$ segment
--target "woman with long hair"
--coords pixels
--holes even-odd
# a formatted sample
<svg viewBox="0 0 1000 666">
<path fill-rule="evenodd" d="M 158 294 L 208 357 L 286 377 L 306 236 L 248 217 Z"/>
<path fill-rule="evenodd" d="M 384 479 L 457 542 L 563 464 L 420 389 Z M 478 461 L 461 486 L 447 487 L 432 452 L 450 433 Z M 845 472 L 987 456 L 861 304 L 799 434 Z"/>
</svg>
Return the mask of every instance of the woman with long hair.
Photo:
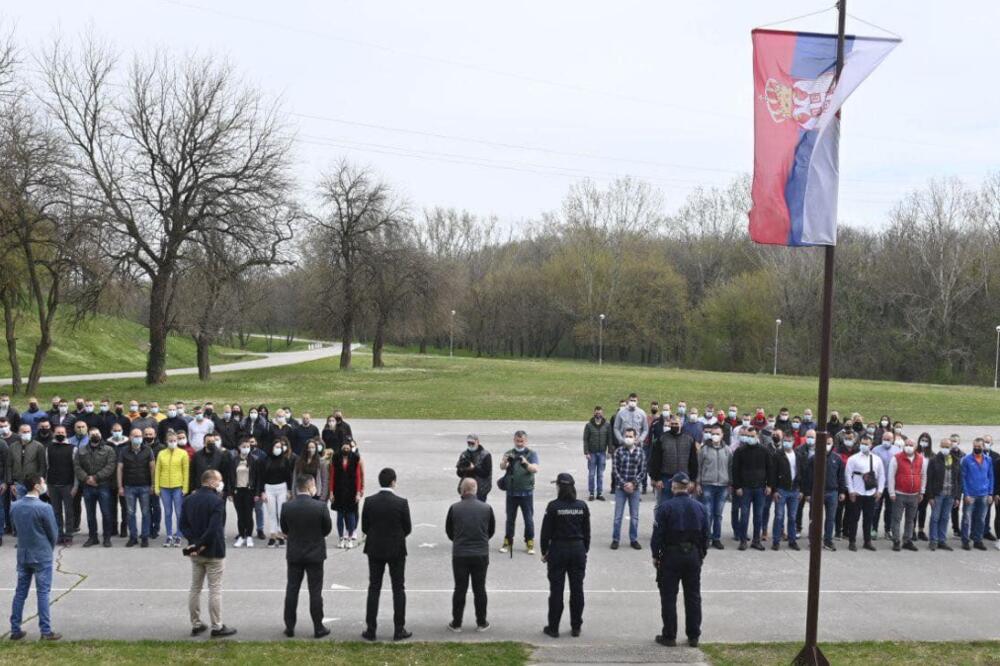
<svg viewBox="0 0 1000 666">
<path fill-rule="evenodd" d="M 359 507 L 364 491 L 364 466 L 359 453 L 351 448 L 350 442 L 345 442 L 333 454 L 328 474 L 329 494 L 332 499 L 331 508 L 337 512 L 337 528 L 340 539 L 337 547 L 350 549 L 357 545 L 356 532 L 358 524 Z"/>
<path fill-rule="evenodd" d="M 295 488 L 298 477 L 307 474 L 313 476 L 316 482 L 317 495 L 314 497 L 325 502 L 328 496 L 328 465 L 324 461 L 320 452 L 321 442 L 316 438 L 308 440 L 301 454 L 297 459 L 294 466 L 292 483 Z"/>
<path fill-rule="evenodd" d="M 277 438 L 272 444 L 267 456 L 258 461 L 258 472 L 256 477 L 258 496 L 267 509 L 268 547 L 284 547 L 286 542 L 280 530 L 280 512 L 284 502 L 290 498 L 295 461 L 286 438 Z"/>
</svg>

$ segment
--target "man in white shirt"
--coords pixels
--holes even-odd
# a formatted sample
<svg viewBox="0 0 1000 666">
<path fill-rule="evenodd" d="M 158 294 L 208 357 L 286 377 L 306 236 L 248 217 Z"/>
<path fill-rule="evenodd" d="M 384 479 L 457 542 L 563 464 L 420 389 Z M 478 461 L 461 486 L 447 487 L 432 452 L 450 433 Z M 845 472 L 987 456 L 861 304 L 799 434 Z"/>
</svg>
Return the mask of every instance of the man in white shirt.
<svg viewBox="0 0 1000 666">
<path fill-rule="evenodd" d="M 892 504 L 891 532 L 893 543 L 893 551 L 900 551 L 900 522 L 905 512 L 905 519 L 902 549 L 918 551 L 913 542 L 914 530 L 918 507 L 925 494 L 927 479 L 927 462 L 922 454 L 916 452 L 916 443 L 913 439 L 904 440 L 900 437 L 895 443 L 903 449 L 890 460 L 888 476 L 888 494 Z"/>
<path fill-rule="evenodd" d="M 188 438 L 192 447 L 196 452 L 204 448 L 204 436 L 214 432 L 214 423 L 210 418 L 206 418 L 203 412 L 202 408 L 198 408 L 194 417 L 188 424 Z"/>
<path fill-rule="evenodd" d="M 872 524 L 876 502 L 880 499 L 886 485 L 885 470 L 881 460 L 871 452 L 872 438 L 866 434 L 862 436 L 859 451 L 848 459 L 845 469 L 845 478 L 849 496 L 845 518 L 845 528 L 849 541 L 849 551 L 857 551 L 856 540 L 859 516 L 864 518 L 862 522 L 864 549 L 871 551 L 876 550 L 871 541 Z"/>
</svg>

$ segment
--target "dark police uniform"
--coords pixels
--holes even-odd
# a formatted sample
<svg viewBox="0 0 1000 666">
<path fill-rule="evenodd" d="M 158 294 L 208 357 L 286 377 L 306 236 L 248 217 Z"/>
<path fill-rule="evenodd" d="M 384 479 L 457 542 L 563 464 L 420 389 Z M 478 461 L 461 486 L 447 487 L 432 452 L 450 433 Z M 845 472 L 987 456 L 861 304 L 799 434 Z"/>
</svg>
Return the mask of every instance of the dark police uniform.
<svg viewBox="0 0 1000 666">
<path fill-rule="evenodd" d="M 657 564 L 657 581 L 660 594 L 663 632 L 656 641 L 662 643 L 675 641 L 677 632 L 677 615 L 676 605 L 679 582 L 683 585 L 687 637 L 689 641 L 697 641 L 700 635 L 701 615 L 700 579 L 702 562 L 707 553 L 709 541 L 709 526 L 703 505 L 685 493 L 681 493 L 663 502 L 655 511 L 656 518 L 651 544 L 654 560 Z"/>
<path fill-rule="evenodd" d="M 542 524 L 540 542 L 541 552 L 547 563 L 550 591 L 547 629 L 557 633 L 564 607 L 563 596 L 565 580 L 568 574 L 570 589 L 570 625 L 576 635 L 581 627 L 584 604 L 583 584 L 590 541 L 590 517 L 588 505 L 580 500 L 567 500 L 555 499 L 547 505 Z"/>
</svg>

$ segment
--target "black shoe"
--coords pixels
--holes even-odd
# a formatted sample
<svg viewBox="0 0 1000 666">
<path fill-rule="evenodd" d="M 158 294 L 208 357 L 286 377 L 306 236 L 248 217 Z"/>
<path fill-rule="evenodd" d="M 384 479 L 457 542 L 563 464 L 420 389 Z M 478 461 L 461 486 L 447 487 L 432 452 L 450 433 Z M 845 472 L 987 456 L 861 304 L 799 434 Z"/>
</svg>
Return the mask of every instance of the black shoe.
<svg viewBox="0 0 1000 666">
<path fill-rule="evenodd" d="M 376 635 L 375 630 L 371 629 L 367 629 L 362 632 L 361 636 L 364 640 L 371 641 L 376 641 Z"/>
<path fill-rule="evenodd" d="M 779 551 L 780 549 L 780 543 L 776 542 L 772 544 L 771 549 L 771 550 L 775 551 Z"/>
<path fill-rule="evenodd" d="M 265 535 L 263 531 L 264 530 L 257 530 L 256 534 L 256 538 L 261 541 L 265 540 Z"/>
<path fill-rule="evenodd" d="M 758 541 L 753 541 L 750 545 L 751 548 L 760 551 L 764 551 L 766 550 L 764 546 Z"/>
<path fill-rule="evenodd" d="M 955 536 L 957 538 L 961 538 L 961 531 L 956 529 L 957 530 L 953 530 L 953 536 Z"/>
<path fill-rule="evenodd" d="M 917 539 L 921 541 L 928 541 L 928 539 L 927 534 L 923 531 L 922 530 L 918 532 Z"/>
<path fill-rule="evenodd" d="M 738 548 L 739 551 L 743 551 L 747 550 L 748 546 L 748 544 L 746 540 L 741 540 L 739 545 Z"/>
<path fill-rule="evenodd" d="M 57 641 L 61 639 L 62 635 L 55 632 L 51 632 L 47 634 L 40 634 L 40 640 L 45 641 Z"/>
<path fill-rule="evenodd" d="M 407 639 L 412 637 L 412 633 L 408 631 L 404 628 L 396 631 L 393 636 L 393 641 L 399 641 Z"/>
<path fill-rule="evenodd" d="M 331 633 L 331 629 L 324 627 L 320 627 L 314 631 L 314 638 L 319 639 L 323 638 L 327 636 Z"/>
<path fill-rule="evenodd" d="M 590 494 L 588 498 L 588 501 L 592 501 L 591 502 L 595 500 L 595 495 L 591 494 Z"/>
<path fill-rule="evenodd" d="M 191 633 L 192 636 L 196 636 L 202 634 L 208 629 L 207 625 L 202 624 L 192 628 Z"/>
<path fill-rule="evenodd" d="M 856 541 L 851 540 L 849 543 L 848 550 L 854 552 L 855 552 L 859 549 L 857 549 Z"/>
<path fill-rule="evenodd" d="M 877 550 L 873 544 L 869 541 L 866 541 L 863 546 L 864 549 L 869 551 L 873 551 L 873 552 Z"/>
<path fill-rule="evenodd" d="M 937 547 L 937 543 L 932 541 L 933 542 L 930 542 L 928 546 L 928 550 L 932 551 L 936 551 Z"/>
<path fill-rule="evenodd" d="M 84 541 L 83 547 L 88 548 L 92 546 L 99 545 L 100 542 L 97 537 L 89 537 L 85 543 Z"/>
<path fill-rule="evenodd" d="M 110 537 L 104 537 L 102 546 L 109 549 L 112 545 Z"/>
<path fill-rule="evenodd" d="M 9 634 L 9 640 L 14 641 L 22 640 L 28 634 L 22 630 L 17 632 L 13 632 Z"/>
<path fill-rule="evenodd" d="M 983 536 L 983 539 L 989 541 L 996 541 L 997 537 L 993 534 L 990 532 L 985 532 Z"/>
<path fill-rule="evenodd" d="M 970 543 L 967 541 L 963 541 L 962 545 L 962 549 L 966 551 L 970 551 L 971 549 Z"/>
<path fill-rule="evenodd" d="M 218 629 L 212 629 L 210 633 L 211 637 L 215 638 L 231 636 L 236 634 L 237 630 L 233 628 L 224 625 Z"/>
<path fill-rule="evenodd" d="M 641 544 L 637 541 L 633 541 L 630 543 L 630 547 L 635 550 L 642 550 L 642 548 Z"/>
<path fill-rule="evenodd" d="M 559 638 L 559 634 L 558 630 L 548 627 L 550 626 L 545 626 L 542 630 L 543 633 L 551 638 Z"/>
<path fill-rule="evenodd" d="M 617 541 L 613 541 L 609 547 L 613 550 L 617 550 L 619 547 L 619 542 Z"/>
<path fill-rule="evenodd" d="M 938 549 L 943 551 L 952 552 L 954 549 L 942 541 L 941 543 L 939 543 L 937 547 Z"/>
<path fill-rule="evenodd" d="M 982 541 L 977 541 L 974 543 L 974 547 L 977 551 L 978 550 L 986 551 L 987 549 L 985 545 L 984 545 Z"/>
<path fill-rule="evenodd" d="M 286 542 L 284 538 L 278 538 L 277 541 L 277 547 L 280 548 L 284 548 L 286 544 Z"/>
<path fill-rule="evenodd" d="M 900 542 L 898 541 L 893 541 L 892 550 L 894 552 L 899 552 L 901 549 Z"/>
<path fill-rule="evenodd" d="M 789 550 L 798 551 L 800 550 L 800 548 L 796 541 L 790 541 L 788 545 Z"/>
<path fill-rule="evenodd" d="M 579 637 L 581 634 L 581 628 L 579 627 L 575 627 L 571 628 L 571 636 L 574 637 Z"/>
<path fill-rule="evenodd" d="M 902 549 L 903 549 L 916 552 L 918 550 L 915 544 L 911 541 L 907 541 L 902 545 Z"/>
<path fill-rule="evenodd" d="M 148 548 L 149 546 L 149 539 L 145 537 L 144 536 L 141 540 L 140 545 L 141 548 Z"/>
<path fill-rule="evenodd" d="M 697 648 L 699 644 L 699 639 L 697 638 L 689 638 L 687 642 L 688 646 L 692 647 L 693 648 Z"/>
<path fill-rule="evenodd" d="M 603 495 L 599 494 L 598 494 L 596 498 L 597 501 L 606 501 L 606 499 Z"/>
<path fill-rule="evenodd" d="M 824 549 L 835 552 L 837 550 L 832 540 L 825 540 L 823 546 L 824 544 Z"/>
<path fill-rule="evenodd" d="M 724 546 L 721 540 L 713 540 L 712 545 L 713 548 L 719 550 L 724 550 Z"/>
<path fill-rule="evenodd" d="M 676 640 L 672 639 L 668 639 L 661 635 L 657 635 L 654 640 L 659 644 L 666 647 L 676 647 Z"/>
<path fill-rule="evenodd" d="M 126 547 L 130 548 L 135 546 L 139 543 L 138 542 L 135 538 L 130 538 L 125 545 Z"/>
<path fill-rule="evenodd" d="M 291 628 L 287 627 L 283 630 L 283 634 L 287 637 L 291 638 L 294 637 L 294 628 Z"/>
</svg>

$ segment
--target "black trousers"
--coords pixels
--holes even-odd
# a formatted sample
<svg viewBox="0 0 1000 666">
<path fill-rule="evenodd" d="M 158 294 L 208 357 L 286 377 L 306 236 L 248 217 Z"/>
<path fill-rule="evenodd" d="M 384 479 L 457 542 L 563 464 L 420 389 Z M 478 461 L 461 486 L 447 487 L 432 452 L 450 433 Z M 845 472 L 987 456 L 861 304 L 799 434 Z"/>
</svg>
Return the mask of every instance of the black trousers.
<svg viewBox="0 0 1000 666">
<path fill-rule="evenodd" d="M 248 488 L 236 488 L 233 500 L 237 516 L 237 520 L 238 536 L 244 538 L 253 536 L 254 526 L 254 497 L 252 491 Z"/>
<path fill-rule="evenodd" d="M 323 611 L 323 602 L 322 598 L 324 570 L 322 562 L 299 563 L 287 562 L 287 581 L 284 605 L 284 620 L 286 628 L 294 630 L 297 619 L 297 608 L 300 589 L 304 574 L 307 578 L 309 598 L 309 608 L 315 631 L 322 629 Z"/>
<path fill-rule="evenodd" d="M 83 497 L 82 483 L 77 494 L 73 499 L 73 515 L 72 532 L 74 533 L 79 531 L 81 522 L 83 507 L 82 503 Z"/>
<path fill-rule="evenodd" d="M 367 600 L 366 623 L 368 629 L 374 632 L 377 626 L 377 618 L 381 589 L 386 569 L 388 566 L 393 596 L 394 626 L 396 632 L 405 628 L 405 612 L 406 606 L 405 583 L 405 556 L 392 560 L 379 559 L 369 556 L 369 583 Z"/>
<path fill-rule="evenodd" d="M 685 553 L 678 549 L 671 548 L 665 551 L 660 562 L 657 579 L 660 595 L 663 629 L 662 636 L 668 640 L 676 640 L 678 623 L 676 603 L 679 585 L 683 587 L 685 614 L 685 627 L 687 639 L 696 639 L 701 635 L 702 608 L 700 590 L 701 556 L 696 548 Z"/>
<path fill-rule="evenodd" d="M 566 541 L 564 542 L 553 542 L 547 554 L 548 574 L 550 589 L 548 604 L 548 627 L 558 630 L 564 608 L 563 596 L 566 578 L 568 577 L 570 589 L 570 624 L 572 629 L 582 627 L 582 616 L 584 608 L 584 594 L 583 583 L 586 570 L 587 554 L 582 541 Z"/>
<path fill-rule="evenodd" d="M 862 517 L 863 542 L 870 542 L 876 502 L 874 495 L 869 496 L 857 495 L 856 501 L 847 500 L 847 507 L 845 511 L 845 531 L 849 541 L 856 541 L 859 517 Z"/>
<path fill-rule="evenodd" d="M 454 625 L 460 627 L 462 623 L 466 600 L 467 591 L 470 579 L 473 591 L 476 625 L 481 626 L 486 625 L 487 607 L 486 576 L 489 563 L 489 556 L 466 556 L 452 558 L 455 587 L 453 597 L 452 612 Z"/>
</svg>

